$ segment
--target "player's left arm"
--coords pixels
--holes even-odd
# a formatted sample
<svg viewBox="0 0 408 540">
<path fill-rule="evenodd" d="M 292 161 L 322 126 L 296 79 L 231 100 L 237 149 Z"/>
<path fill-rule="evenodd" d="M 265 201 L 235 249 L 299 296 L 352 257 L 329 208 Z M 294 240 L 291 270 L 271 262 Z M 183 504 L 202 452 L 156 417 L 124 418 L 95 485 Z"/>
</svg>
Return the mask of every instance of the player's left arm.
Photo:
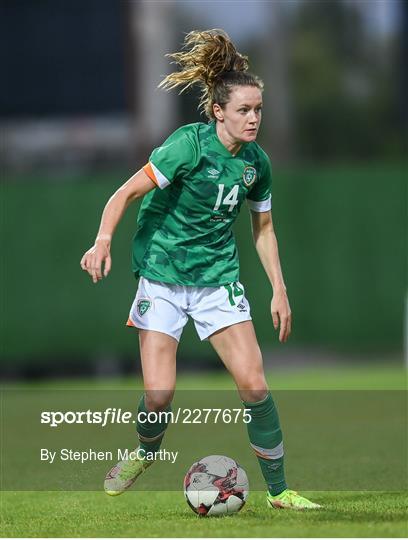
<svg viewBox="0 0 408 540">
<path fill-rule="evenodd" d="M 259 212 L 250 210 L 251 220 L 254 243 L 259 257 L 271 284 L 273 289 L 273 296 L 271 304 L 271 310 L 273 322 L 275 330 L 280 326 L 279 339 L 282 343 L 286 342 L 291 332 L 292 320 L 292 316 L 281 267 L 279 255 L 278 244 L 273 225 L 272 215 L 271 211 Z"/>
</svg>

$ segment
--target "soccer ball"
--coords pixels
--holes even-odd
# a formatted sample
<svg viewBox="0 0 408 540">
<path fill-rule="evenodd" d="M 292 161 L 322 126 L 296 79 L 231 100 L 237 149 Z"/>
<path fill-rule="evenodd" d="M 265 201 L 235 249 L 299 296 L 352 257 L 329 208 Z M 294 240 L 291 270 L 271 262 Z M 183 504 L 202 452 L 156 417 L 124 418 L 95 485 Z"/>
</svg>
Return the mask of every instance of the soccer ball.
<svg viewBox="0 0 408 540">
<path fill-rule="evenodd" d="M 249 485 L 247 476 L 243 468 L 236 462 L 232 459 L 224 456 L 213 455 L 201 459 L 190 467 L 184 479 L 184 492 L 187 502 L 194 512 L 200 515 L 207 516 L 227 514 L 231 514 L 239 511 L 244 505 L 249 492 Z"/>
</svg>

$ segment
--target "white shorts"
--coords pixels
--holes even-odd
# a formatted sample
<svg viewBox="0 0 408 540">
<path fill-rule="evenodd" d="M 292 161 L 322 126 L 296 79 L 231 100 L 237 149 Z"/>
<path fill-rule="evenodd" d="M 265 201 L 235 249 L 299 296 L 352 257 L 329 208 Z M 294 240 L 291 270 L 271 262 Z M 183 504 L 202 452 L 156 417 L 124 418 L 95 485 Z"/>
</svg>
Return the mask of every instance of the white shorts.
<svg viewBox="0 0 408 540">
<path fill-rule="evenodd" d="M 141 276 L 135 299 L 131 308 L 127 325 L 136 328 L 162 332 L 173 337 L 179 342 L 184 327 L 191 315 L 200 339 L 204 340 L 218 330 L 240 322 L 251 320 L 249 303 L 245 297 L 245 291 L 241 283 L 237 282 L 225 286 L 213 287 L 200 287 L 176 285 L 150 280 Z"/>
</svg>

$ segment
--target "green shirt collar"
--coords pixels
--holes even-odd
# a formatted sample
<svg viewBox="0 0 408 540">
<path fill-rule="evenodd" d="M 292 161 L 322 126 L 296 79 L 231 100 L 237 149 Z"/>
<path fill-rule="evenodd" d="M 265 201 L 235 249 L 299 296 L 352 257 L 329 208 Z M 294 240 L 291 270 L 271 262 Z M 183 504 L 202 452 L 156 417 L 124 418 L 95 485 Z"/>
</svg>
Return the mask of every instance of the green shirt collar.
<svg viewBox="0 0 408 540">
<path fill-rule="evenodd" d="M 238 157 L 243 153 L 247 143 L 242 143 L 240 148 L 239 150 L 235 155 L 230 152 L 224 145 L 219 138 L 217 134 L 216 127 L 216 122 L 212 119 L 208 124 L 209 128 L 211 131 L 211 137 L 213 141 L 216 145 L 221 153 L 227 157 Z"/>
</svg>

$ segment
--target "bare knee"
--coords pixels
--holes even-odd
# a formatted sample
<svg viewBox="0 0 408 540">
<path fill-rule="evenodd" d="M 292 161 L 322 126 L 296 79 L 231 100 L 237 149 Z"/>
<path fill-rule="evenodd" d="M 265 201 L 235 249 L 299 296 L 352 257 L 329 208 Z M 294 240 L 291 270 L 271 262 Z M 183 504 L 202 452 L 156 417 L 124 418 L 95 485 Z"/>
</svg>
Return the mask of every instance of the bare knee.
<svg viewBox="0 0 408 540">
<path fill-rule="evenodd" d="M 243 385 L 241 385 L 238 389 L 242 400 L 248 402 L 255 403 L 263 400 L 266 396 L 269 390 L 263 373 L 258 375 L 254 375 L 248 378 Z"/>
<path fill-rule="evenodd" d="M 174 390 L 145 390 L 145 402 L 147 410 L 157 412 L 165 410 L 170 405 L 174 395 Z"/>
</svg>

